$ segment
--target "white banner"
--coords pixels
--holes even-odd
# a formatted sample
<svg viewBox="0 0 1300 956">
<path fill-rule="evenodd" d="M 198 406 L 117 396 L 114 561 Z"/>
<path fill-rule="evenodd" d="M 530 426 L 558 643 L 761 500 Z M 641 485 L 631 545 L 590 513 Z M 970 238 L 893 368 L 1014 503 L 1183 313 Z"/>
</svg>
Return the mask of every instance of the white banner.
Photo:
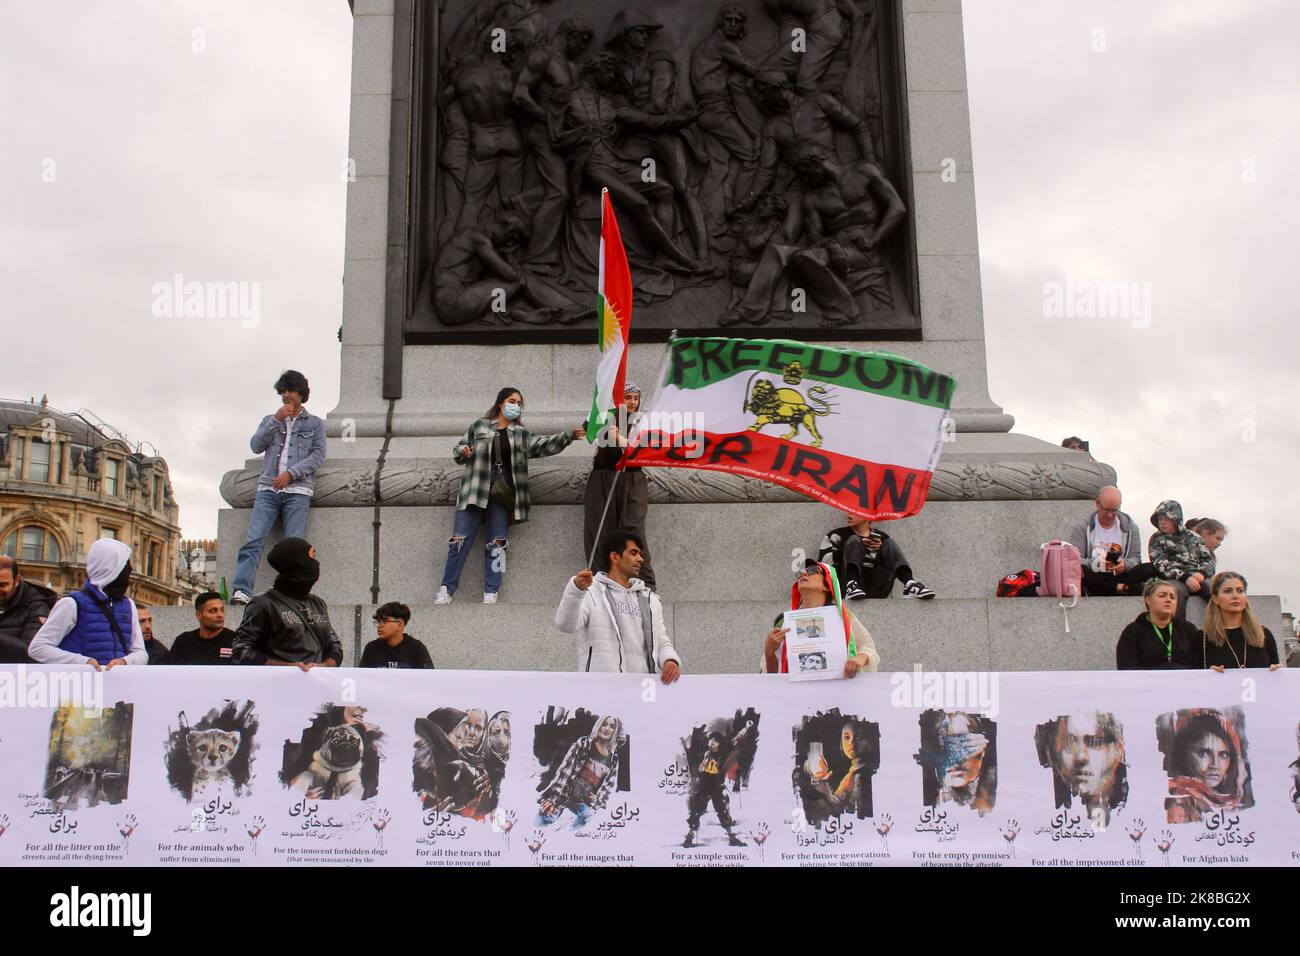
<svg viewBox="0 0 1300 956">
<path fill-rule="evenodd" d="M 884 674 L 798 684 L 777 676 L 697 676 L 666 687 L 647 677 L 585 674 L 255 668 L 119 668 L 107 673 L 0 667 L 0 864 L 261 865 L 796 865 L 1027 866 L 1294 865 L 1300 858 L 1300 803 L 1295 802 L 1300 676 L 1287 672 Z"/>
</svg>

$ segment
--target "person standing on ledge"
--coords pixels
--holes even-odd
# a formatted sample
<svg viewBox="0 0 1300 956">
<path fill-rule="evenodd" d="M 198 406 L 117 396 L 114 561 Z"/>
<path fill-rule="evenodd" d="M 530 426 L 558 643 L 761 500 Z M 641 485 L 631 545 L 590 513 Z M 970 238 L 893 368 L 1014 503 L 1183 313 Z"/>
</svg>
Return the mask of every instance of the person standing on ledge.
<svg viewBox="0 0 1300 956">
<path fill-rule="evenodd" d="M 284 404 L 273 414 L 263 418 L 250 442 L 251 451 L 265 454 L 246 542 L 238 553 L 231 604 L 246 605 L 251 599 L 256 571 L 266 540 L 278 519 L 282 519 L 285 538 L 303 538 L 306 534 L 309 509 L 315 485 L 315 473 L 326 457 L 326 439 L 323 421 L 307 412 L 304 407 L 310 392 L 308 381 L 302 373 L 290 369 L 283 373 L 273 386 Z"/>
<path fill-rule="evenodd" d="M 365 646 L 358 666 L 365 668 L 413 669 L 435 669 L 426 646 L 404 630 L 412 615 L 408 606 L 397 602 L 389 602 L 379 607 L 373 615 L 378 636 Z"/>
<path fill-rule="evenodd" d="M 664 684 L 675 682 L 681 674 L 681 663 L 665 625 L 661 600 L 639 577 L 644 543 L 638 533 L 623 528 L 605 532 L 599 548 L 610 570 L 593 574 L 592 569 L 583 569 L 568 582 L 555 616 L 556 624 L 563 633 L 578 635 L 578 670 L 585 672 L 626 673 L 659 673 Z"/>
<path fill-rule="evenodd" d="M 216 665 L 233 663 L 233 644 L 236 633 L 225 627 L 225 608 L 219 593 L 208 591 L 198 595 L 194 600 L 195 616 L 198 624 L 198 628 L 179 634 L 173 643 L 167 663 L 178 665 Z"/>
<path fill-rule="evenodd" d="M 330 621 L 326 604 L 321 598 L 309 593 L 321 574 L 314 547 L 302 538 L 285 538 L 272 547 L 267 561 L 278 573 L 272 588 L 258 595 L 249 604 L 233 641 L 233 656 L 237 663 L 296 667 L 306 671 L 318 666 L 338 667 L 343 659 L 342 647 Z"/>
<path fill-rule="evenodd" d="M 496 604 L 503 578 L 509 524 L 528 521 L 531 503 L 528 469 L 529 459 L 556 455 L 586 431 L 581 427 L 548 436 L 535 436 L 522 425 L 524 401 L 518 388 L 501 388 L 492 407 L 470 426 L 453 453 L 454 460 L 466 468 L 460 483 L 452 534 L 449 540 L 444 575 L 433 604 L 444 606 L 452 602 L 468 555 L 481 526 L 486 525 L 484 560 L 484 604 Z"/>
<path fill-rule="evenodd" d="M 605 527 L 626 529 L 636 533 L 645 543 L 649 493 L 647 479 L 642 468 L 627 468 L 620 476 L 615 467 L 623 455 L 628 439 L 617 427 L 620 422 L 629 430 L 640 418 L 641 388 L 629 382 L 624 388 L 623 416 L 618 416 L 619 408 L 613 411 L 606 427 L 598 438 L 597 449 L 584 494 L 584 555 L 592 554 L 603 514 Z M 648 545 L 644 544 L 641 549 L 642 562 L 639 576 L 651 590 L 656 589 Z M 603 559 L 595 562 L 595 567 L 601 567 Z"/>
</svg>

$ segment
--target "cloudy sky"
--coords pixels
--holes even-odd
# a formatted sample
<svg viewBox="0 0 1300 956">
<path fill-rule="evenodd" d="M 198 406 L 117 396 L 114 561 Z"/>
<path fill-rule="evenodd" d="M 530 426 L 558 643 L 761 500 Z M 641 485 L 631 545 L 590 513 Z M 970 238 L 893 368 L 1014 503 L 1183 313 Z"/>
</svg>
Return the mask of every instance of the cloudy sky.
<svg viewBox="0 0 1300 956">
<path fill-rule="evenodd" d="M 1143 520 L 1160 498 L 1177 497 L 1190 515 L 1213 515 L 1230 526 L 1219 566 L 1243 569 L 1256 592 L 1300 595 L 1296 558 L 1300 414 L 1293 402 L 1295 223 L 1300 222 L 1300 187 L 1289 165 L 1300 151 L 1300 63 L 1294 55 L 1300 8 L 1289 0 L 1088 0 L 975 0 L 964 5 L 991 395 L 1017 418 L 1017 430 L 1053 441 L 1077 433 L 1119 471 L 1126 509 Z M 312 408 L 322 414 L 337 401 L 351 21 L 345 0 L 47 0 L 0 4 L 0 111 L 7 127 L 0 155 L 0 397 L 41 396 L 63 410 L 89 409 L 136 440 L 151 441 L 169 461 L 186 536 L 215 535 L 220 474 L 242 462 L 255 420 L 278 404 L 269 387 L 289 357 L 313 379 Z M 259 284 L 259 322 L 156 316 L 157 286 L 177 277 Z M 1045 314 L 1045 285 L 1123 282 L 1150 298 L 1149 315 L 1065 317 Z"/>
</svg>

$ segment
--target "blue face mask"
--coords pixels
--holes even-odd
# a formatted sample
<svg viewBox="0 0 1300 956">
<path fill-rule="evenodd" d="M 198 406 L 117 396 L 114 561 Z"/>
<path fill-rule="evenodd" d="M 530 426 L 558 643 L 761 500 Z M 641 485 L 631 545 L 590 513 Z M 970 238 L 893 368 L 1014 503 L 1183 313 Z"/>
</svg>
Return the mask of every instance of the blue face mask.
<svg viewBox="0 0 1300 956">
<path fill-rule="evenodd" d="M 516 420 L 520 416 L 522 408 L 518 403 L 507 403 L 502 406 L 502 413 L 507 420 L 512 421 Z"/>
</svg>

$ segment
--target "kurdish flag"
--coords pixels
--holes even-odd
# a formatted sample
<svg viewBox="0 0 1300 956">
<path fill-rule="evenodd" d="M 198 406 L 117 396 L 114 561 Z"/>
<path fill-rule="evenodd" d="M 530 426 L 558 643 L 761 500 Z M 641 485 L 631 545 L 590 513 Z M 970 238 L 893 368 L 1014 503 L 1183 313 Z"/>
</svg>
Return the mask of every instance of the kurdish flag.
<svg viewBox="0 0 1300 956">
<path fill-rule="evenodd" d="M 609 411 L 623 400 L 629 334 L 633 302 L 630 270 L 608 190 L 602 189 L 602 222 L 600 243 L 597 308 L 597 342 L 601 357 L 597 370 L 591 411 L 588 418 L 587 440 L 594 442 L 605 424 Z"/>
<path fill-rule="evenodd" d="M 663 378 L 620 467 L 653 466 L 717 470 L 772 482 L 839 508 L 872 519 L 900 518 L 921 511 L 942 449 L 944 424 L 956 383 L 952 378 L 906 358 L 879 352 L 861 352 L 791 341 L 718 338 L 682 338 L 669 343 Z"/>
</svg>

